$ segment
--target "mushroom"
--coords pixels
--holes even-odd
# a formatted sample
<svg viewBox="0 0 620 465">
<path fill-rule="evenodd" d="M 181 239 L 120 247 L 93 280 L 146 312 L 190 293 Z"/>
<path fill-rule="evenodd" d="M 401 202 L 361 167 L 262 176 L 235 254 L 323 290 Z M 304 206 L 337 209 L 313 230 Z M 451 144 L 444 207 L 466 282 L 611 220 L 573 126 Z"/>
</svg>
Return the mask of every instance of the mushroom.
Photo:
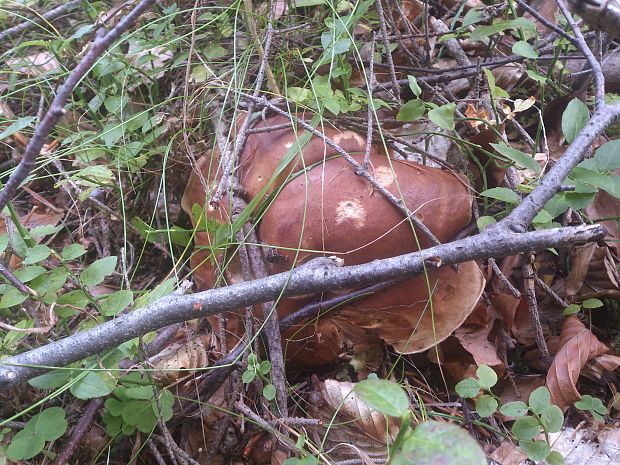
<svg viewBox="0 0 620 465">
<path fill-rule="evenodd" d="M 283 272 L 319 255 L 335 255 L 344 259 L 345 265 L 354 265 L 413 252 L 430 245 L 427 238 L 417 233 L 401 212 L 362 178 L 356 175 L 353 167 L 342 158 L 335 158 L 296 174 L 281 190 L 262 218 L 258 232 L 261 242 L 275 248 L 280 258 L 271 264 L 272 273 Z M 348 348 L 358 353 L 382 340 L 401 353 L 421 352 L 442 341 L 461 325 L 474 308 L 484 287 L 483 275 L 473 261 L 461 265 L 458 273 L 449 268 L 428 271 L 427 275 L 416 277 L 357 301 L 311 324 L 302 324 L 287 332 L 287 356 L 299 365 L 313 366 L 333 361 Z M 370 157 L 371 170 L 378 182 L 395 195 L 401 195 L 407 207 L 416 214 L 442 242 L 448 241 L 470 222 L 472 198 L 468 186 L 461 176 L 411 162 L 391 160 L 384 156 L 374 155 Z M 279 315 L 283 316 L 295 309 L 288 298 L 279 307 Z M 359 162 L 363 161 L 363 155 L 352 155 Z M 325 298 L 333 297 L 334 293 L 324 293 Z"/>
<path fill-rule="evenodd" d="M 264 206 L 253 213 L 259 213 L 258 240 L 271 248 L 269 264 L 271 274 L 287 271 L 316 256 L 336 255 L 344 260 L 345 265 L 354 265 L 417 251 L 431 245 L 427 237 L 419 233 L 401 211 L 355 172 L 354 168 L 320 138 L 293 127 L 251 134 L 239 159 L 238 177 L 250 200 L 265 200 Z M 287 359 L 298 367 L 315 367 L 336 361 L 347 352 L 359 353 L 385 342 L 401 353 L 411 353 L 423 351 L 443 340 L 459 327 L 474 308 L 484 286 L 484 279 L 475 262 L 460 264 L 458 272 L 449 268 L 429 269 L 425 275 L 412 278 L 284 331 Z M 441 242 L 448 242 L 471 221 L 472 190 L 464 176 L 410 162 L 392 159 L 385 151 L 372 146 L 368 171 L 380 184 L 397 197 L 426 225 Z M 357 133 L 324 126 L 321 130 L 350 154 L 359 163 L 363 162 L 367 139 Z M 205 189 L 198 187 L 198 171 L 192 174 L 183 201 L 186 212 L 194 202 L 204 207 L 206 201 Z M 311 296 L 283 299 L 277 304 L 280 317 L 286 316 L 311 300 Z M 213 283 L 217 271 L 211 263 L 196 274 L 199 286 L 202 290 Z M 235 312 L 228 315 L 230 334 L 240 338 L 243 333 L 241 317 Z M 288 122 L 288 118 L 277 116 L 259 122 L 255 127 L 268 127 Z M 208 231 L 196 234 L 196 244 L 213 244 L 213 238 Z M 202 160 L 200 168 L 205 178 L 214 179 L 213 166 Z M 204 259 L 206 252 L 197 252 L 192 259 L 192 264 Z M 227 220 L 223 211 L 212 212 L 218 221 Z M 321 296 L 328 299 L 340 293 L 329 292 Z"/>
</svg>

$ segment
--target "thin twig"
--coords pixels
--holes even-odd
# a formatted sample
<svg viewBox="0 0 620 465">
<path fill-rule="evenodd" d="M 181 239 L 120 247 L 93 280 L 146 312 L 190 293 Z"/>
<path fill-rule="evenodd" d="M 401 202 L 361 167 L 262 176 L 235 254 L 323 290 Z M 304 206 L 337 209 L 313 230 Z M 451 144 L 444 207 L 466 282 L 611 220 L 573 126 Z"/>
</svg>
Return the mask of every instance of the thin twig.
<svg viewBox="0 0 620 465">
<path fill-rule="evenodd" d="M 245 13 L 249 31 L 252 38 L 256 43 L 259 60 L 265 60 L 266 64 L 266 73 L 268 82 L 272 92 L 277 95 L 280 95 L 281 93 L 269 64 L 265 56 L 266 54 L 259 40 L 255 21 L 253 15 L 254 14 L 252 0 L 244 0 Z M 270 8 L 274 7 L 276 2 L 270 2 Z"/>
<path fill-rule="evenodd" d="M 536 284 L 550 296 L 560 305 L 564 308 L 568 307 L 568 303 L 563 299 L 549 286 L 536 274 L 534 277 Z"/>
<path fill-rule="evenodd" d="M 275 428 L 245 405 L 243 402 L 240 401 L 235 403 L 235 408 L 255 424 L 261 428 L 274 436 L 286 447 L 292 452 L 298 450 L 294 442 L 286 436 L 281 433 Z"/>
<path fill-rule="evenodd" d="M 591 67 L 594 76 L 595 86 L 595 101 L 596 109 L 600 110 L 605 108 L 605 79 L 601 65 L 596 58 L 589 47 L 580 29 L 575 22 L 570 12 L 566 6 L 563 0 L 555 0 L 566 19 L 574 34 L 577 41 L 577 46 L 584 55 Z"/>
<path fill-rule="evenodd" d="M 49 11 L 35 18 L 29 19 L 19 24 L 4 31 L 0 32 L 0 44 L 6 40 L 13 38 L 19 34 L 29 31 L 37 27 L 50 22 L 65 14 L 70 12 L 82 4 L 82 0 L 72 0 Z"/>
<path fill-rule="evenodd" d="M 525 256 L 525 261 L 522 268 L 525 294 L 527 302 L 532 325 L 534 329 L 536 343 L 538 348 L 541 353 L 542 359 L 548 369 L 551 364 L 551 357 L 544 336 L 543 330 L 540 319 L 535 291 L 535 271 L 533 266 L 534 260 L 534 255 L 528 252 Z"/>
<path fill-rule="evenodd" d="M 501 270 L 497 264 L 495 258 L 489 258 L 489 262 L 492 266 L 494 272 L 498 278 L 506 287 L 515 298 L 521 298 L 521 294 L 519 290 L 514 287 L 514 286 Z"/>
<path fill-rule="evenodd" d="M 363 164 L 362 163 L 363 170 L 367 170 L 370 164 L 370 158 L 372 146 L 373 129 L 374 113 L 373 92 L 376 79 L 374 73 L 374 62 L 375 40 L 375 35 L 373 31 L 370 52 L 370 59 L 368 73 L 368 98 L 367 121 L 367 129 L 366 146 Z"/>
<path fill-rule="evenodd" d="M 248 136 L 248 131 L 251 121 L 251 115 L 254 109 L 256 99 L 260 93 L 268 63 L 269 54 L 274 33 L 273 23 L 275 12 L 275 2 L 271 2 L 269 15 L 265 35 L 265 42 L 263 48 L 263 54 L 258 71 L 254 88 L 252 95 L 247 112 L 247 116 L 244 120 L 238 133 L 237 133 L 233 150 L 227 148 L 225 152 L 221 152 L 221 160 L 223 168 L 222 177 L 215 192 L 209 202 L 212 208 L 219 208 L 219 204 L 224 194 L 230 187 L 231 178 L 236 161 L 243 150 Z M 216 131 L 222 129 L 216 128 Z"/>
<path fill-rule="evenodd" d="M 541 14 L 535 9 L 528 5 L 525 1 L 521 0 L 516 0 L 516 3 L 526 11 L 532 15 L 536 20 L 549 29 L 555 32 L 575 46 L 579 46 L 579 43 L 577 39 L 569 34 L 564 30 L 548 20 Z"/>
<path fill-rule="evenodd" d="M 387 62 L 390 73 L 392 90 L 396 100 L 400 104 L 401 102 L 400 91 L 400 87 L 397 80 L 390 48 L 390 43 L 388 37 L 382 0 L 377 0 L 375 4 L 378 15 L 381 35 Z"/>
</svg>

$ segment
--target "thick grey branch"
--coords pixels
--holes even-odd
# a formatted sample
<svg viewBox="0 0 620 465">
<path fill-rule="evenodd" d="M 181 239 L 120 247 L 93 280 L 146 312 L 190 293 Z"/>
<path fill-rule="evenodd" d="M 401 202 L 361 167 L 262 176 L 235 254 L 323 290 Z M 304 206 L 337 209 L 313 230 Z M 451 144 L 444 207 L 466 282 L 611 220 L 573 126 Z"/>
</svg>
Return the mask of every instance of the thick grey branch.
<svg viewBox="0 0 620 465">
<path fill-rule="evenodd" d="M 130 313 L 91 329 L 4 360 L 0 367 L 0 389 L 6 389 L 24 380 L 57 366 L 64 366 L 118 345 L 123 342 L 171 324 L 215 314 L 277 299 L 282 291 L 284 297 L 341 289 L 362 287 L 374 283 L 413 276 L 422 272 L 425 260 L 433 259 L 425 264 L 428 268 L 430 263 L 440 263 L 445 266 L 479 258 L 507 256 L 526 251 L 537 250 L 602 239 L 607 231 L 599 225 L 552 229 L 523 233 L 514 233 L 506 228 L 497 227 L 490 232 L 486 232 L 454 242 L 433 247 L 422 251 L 354 266 L 342 267 L 326 264 L 324 258 L 317 266 L 306 265 L 290 272 L 186 296 L 168 296 L 153 304 Z"/>
</svg>

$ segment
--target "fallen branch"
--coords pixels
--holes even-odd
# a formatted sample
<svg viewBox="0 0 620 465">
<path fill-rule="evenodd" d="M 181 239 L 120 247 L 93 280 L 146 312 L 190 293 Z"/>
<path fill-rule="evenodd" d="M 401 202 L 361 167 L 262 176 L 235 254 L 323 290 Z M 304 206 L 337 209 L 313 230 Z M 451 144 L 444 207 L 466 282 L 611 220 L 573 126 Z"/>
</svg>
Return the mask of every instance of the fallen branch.
<svg viewBox="0 0 620 465">
<path fill-rule="evenodd" d="M 0 390 L 14 386 L 22 381 L 56 367 L 63 367 L 144 334 L 172 324 L 216 314 L 277 299 L 281 295 L 285 297 L 320 293 L 326 291 L 362 287 L 370 284 L 414 276 L 437 263 L 444 266 L 487 257 L 501 257 L 532 250 L 541 250 L 603 239 L 607 231 L 600 225 L 581 226 L 516 233 L 500 223 L 480 234 L 420 251 L 361 265 L 338 267 L 333 260 L 320 258 L 294 270 L 247 282 L 185 296 L 167 296 L 151 305 L 139 309 L 93 328 L 4 360 L 0 367 Z"/>
</svg>

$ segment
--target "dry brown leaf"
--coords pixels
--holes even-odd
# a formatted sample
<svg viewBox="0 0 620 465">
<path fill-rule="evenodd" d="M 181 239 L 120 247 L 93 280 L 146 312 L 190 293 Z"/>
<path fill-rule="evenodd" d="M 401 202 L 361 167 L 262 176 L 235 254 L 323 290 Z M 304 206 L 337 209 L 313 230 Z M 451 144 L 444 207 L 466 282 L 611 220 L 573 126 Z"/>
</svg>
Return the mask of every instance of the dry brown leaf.
<svg viewBox="0 0 620 465">
<path fill-rule="evenodd" d="M 527 455 L 523 453 L 519 447 L 507 440 L 505 440 L 500 445 L 490 456 L 490 459 L 501 465 L 519 465 L 527 459 Z"/>
<path fill-rule="evenodd" d="M 597 246 L 597 243 L 590 243 L 574 247 L 571 252 L 571 271 L 566 281 L 566 295 L 570 297 L 576 295 L 581 288 L 585 280 L 589 266 Z"/>
<path fill-rule="evenodd" d="M 38 52 L 25 56 L 17 58 L 7 59 L 6 64 L 16 72 L 25 74 L 31 76 L 40 76 L 53 71 L 59 70 L 61 67 L 59 63 L 53 55 L 46 51 L 38 51 Z"/>
<path fill-rule="evenodd" d="M 584 209 L 585 214 L 593 221 L 597 221 L 605 227 L 608 232 L 608 239 L 610 246 L 615 247 L 616 255 L 620 256 L 620 242 L 617 241 L 620 239 L 620 232 L 617 220 L 611 220 L 599 221 L 603 218 L 611 218 L 620 217 L 620 201 L 603 190 L 599 190 L 591 204 Z M 615 172 L 616 175 L 620 174 L 620 170 Z"/>
<path fill-rule="evenodd" d="M 483 364 L 494 367 L 502 366 L 503 364 L 497 353 L 497 347 L 490 337 L 493 330 L 496 318 L 496 314 L 493 308 L 483 303 L 479 303 L 476 307 L 474 311 L 467 319 L 463 325 L 456 329 L 454 334 L 464 348 L 472 355 L 474 360 L 477 365 Z"/>
<path fill-rule="evenodd" d="M 519 391 L 516 392 L 512 383 L 509 379 L 506 378 L 499 381 L 497 390 L 499 393 L 500 401 L 500 405 L 503 405 L 509 402 L 522 400 L 527 403 L 530 395 L 534 390 L 541 386 L 545 385 L 545 377 L 542 375 L 535 374 L 537 375 L 517 375 L 513 377 L 514 383 Z"/>
<path fill-rule="evenodd" d="M 313 398 L 309 410 L 310 415 L 314 418 L 322 419 L 326 426 L 315 429 L 313 438 L 316 444 L 321 444 L 325 436 L 327 437 L 324 448 L 333 460 L 359 459 L 367 455 L 374 459 L 387 457 L 388 450 L 387 445 L 392 442 L 398 433 L 399 420 L 391 417 L 386 421 L 386 416 L 373 409 L 359 399 L 353 391 L 355 383 L 326 380 L 318 384 L 317 389 L 313 394 Z M 355 445 L 354 449 L 347 447 L 339 447 L 343 444 Z"/>
<path fill-rule="evenodd" d="M 609 349 L 597 339 L 595 335 L 577 318 L 573 316 L 565 318 L 560 338 L 560 349 L 556 354 L 547 375 L 546 385 L 550 392 L 554 403 L 564 410 L 581 398 L 576 386 L 581 371 L 588 361 L 597 356 L 606 353 Z"/>
<path fill-rule="evenodd" d="M 193 372 L 191 370 L 209 366 L 208 355 L 208 350 L 210 339 L 207 335 L 201 335 L 189 338 L 182 332 L 185 337 L 179 336 L 163 350 L 155 356 L 150 359 L 150 363 L 154 366 L 154 378 L 165 385 L 169 385 Z"/>
</svg>

